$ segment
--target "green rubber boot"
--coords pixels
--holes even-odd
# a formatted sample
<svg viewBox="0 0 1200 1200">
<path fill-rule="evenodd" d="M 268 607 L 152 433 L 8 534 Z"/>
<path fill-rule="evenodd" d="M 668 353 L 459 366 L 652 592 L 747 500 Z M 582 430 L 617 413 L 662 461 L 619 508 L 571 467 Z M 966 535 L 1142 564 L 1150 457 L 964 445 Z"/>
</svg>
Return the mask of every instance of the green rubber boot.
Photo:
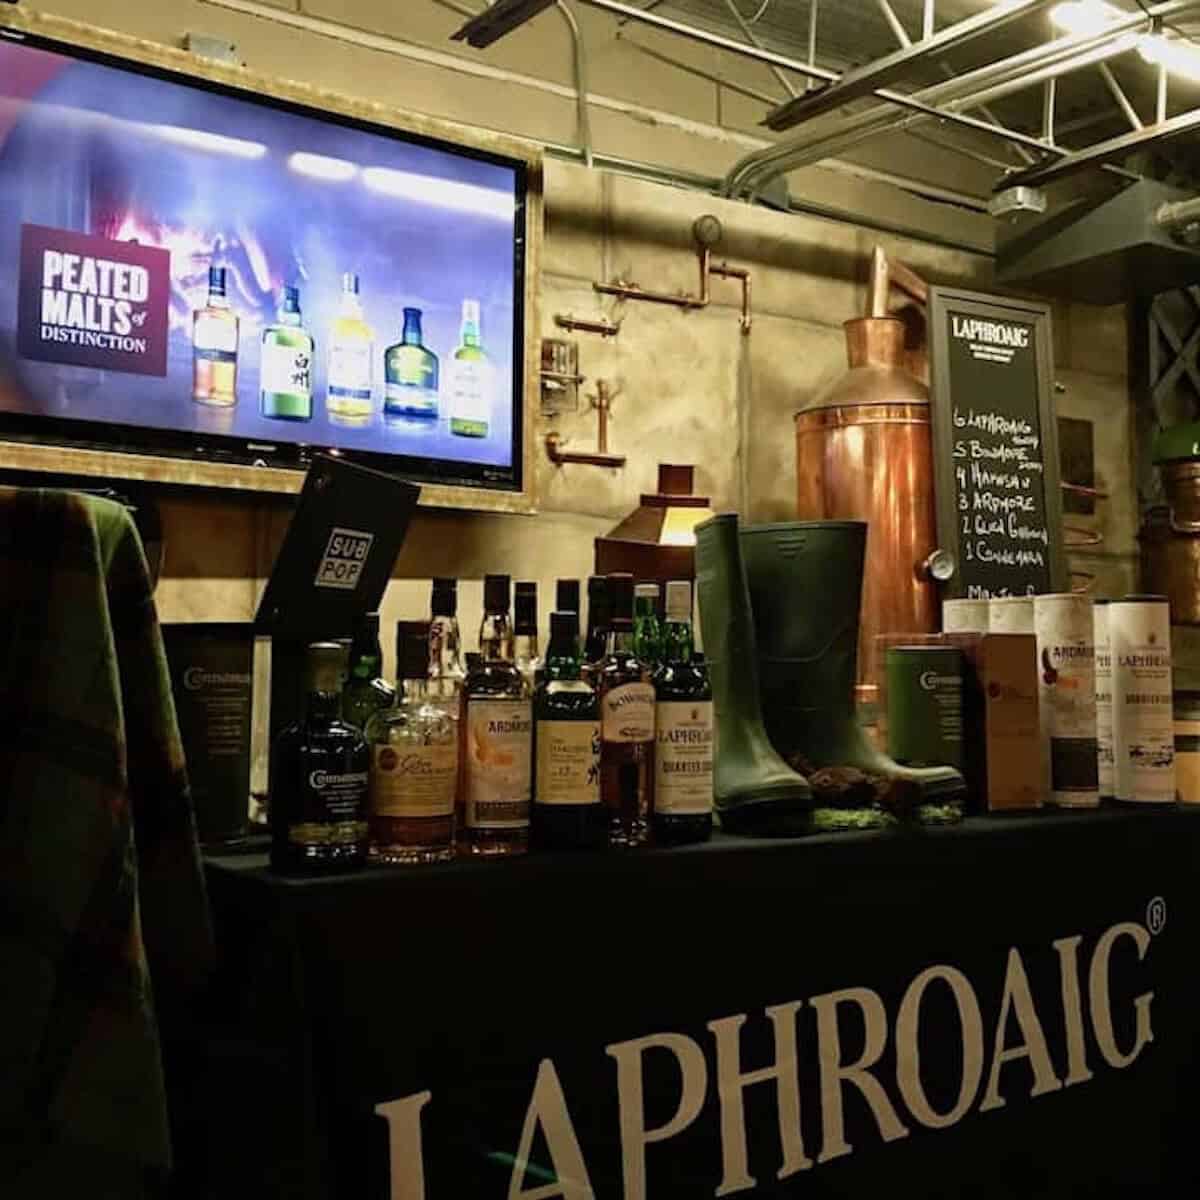
<svg viewBox="0 0 1200 1200">
<path fill-rule="evenodd" d="M 817 828 L 853 828 L 886 823 L 889 814 L 911 815 L 929 823 L 959 819 L 966 792 L 963 776 L 953 768 L 912 769 L 900 766 L 872 744 L 857 721 L 855 706 L 858 639 L 867 524 L 854 521 L 822 521 L 746 527 L 740 535 L 754 614 L 763 712 L 770 740 L 786 761 L 802 765 L 818 794 Z M 850 799 L 825 809 L 826 777 Z M 865 815 L 873 808 L 882 818 L 872 823 Z"/>
<path fill-rule="evenodd" d="M 807 781 L 790 768 L 773 748 L 763 725 L 755 652 L 755 634 L 735 515 L 720 515 L 697 527 L 696 566 L 700 618 L 713 692 L 716 733 L 714 773 L 715 808 L 724 831 L 753 836 L 784 836 L 808 832 L 813 796 Z"/>
</svg>

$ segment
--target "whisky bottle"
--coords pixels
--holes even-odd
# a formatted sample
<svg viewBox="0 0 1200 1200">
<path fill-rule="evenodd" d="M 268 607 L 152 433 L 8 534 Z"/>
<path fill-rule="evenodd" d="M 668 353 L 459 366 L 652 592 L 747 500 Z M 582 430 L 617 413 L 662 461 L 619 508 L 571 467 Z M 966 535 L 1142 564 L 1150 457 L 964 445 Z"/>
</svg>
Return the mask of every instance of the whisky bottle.
<svg viewBox="0 0 1200 1200">
<path fill-rule="evenodd" d="M 588 616 L 587 633 L 584 651 L 584 661 L 587 668 L 593 667 L 603 659 L 607 650 L 608 630 L 611 608 L 608 579 L 604 576 L 591 576 L 588 580 Z"/>
<path fill-rule="evenodd" d="M 265 418 L 306 421 L 312 418 L 312 376 L 314 352 L 314 338 L 303 328 L 298 287 L 284 287 L 277 322 L 265 328 L 262 336 L 260 374 L 260 411 Z"/>
<path fill-rule="evenodd" d="M 466 672 L 463 662 L 461 634 L 457 614 L 457 581 L 452 578 L 434 578 L 432 588 L 428 664 L 430 695 L 448 707 L 457 720 L 460 693 Z"/>
<path fill-rule="evenodd" d="M 340 679 L 344 654 L 338 643 L 312 643 L 308 653 L 309 693 L 305 718 L 279 733 L 270 762 L 270 820 L 272 837 L 271 862 L 276 871 L 310 875 L 358 867 L 367 862 L 368 826 L 369 751 L 363 733 L 340 720 Z"/>
<path fill-rule="evenodd" d="M 339 312 L 332 325 L 328 376 L 327 411 L 334 417 L 353 423 L 366 423 L 372 415 L 374 332 L 366 321 L 359 295 L 359 276 L 353 273 L 343 275 L 342 295 Z"/>
<path fill-rule="evenodd" d="M 551 636 L 546 658 L 545 676 L 534 699 L 536 771 L 532 829 L 535 846 L 543 850 L 594 849 L 606 846 L 608 835 L 607 821 L 600 794 L 600 757 L 601 740 L 598 697 L 594 688 L 581 679 L 578 619 L 577 612 L 553 612 L 550 619 Z"/>
<path fill-rule="evenodd" d="M 636 584 L 635 591 L 634 641 L 634 651 L 641 662 L 653 671 L 662 660 L 662 626 L 659 619 L 658 608 L 660 593 L 659 584 L 645 582 Z"/>
<path fill-rule="evenodd" d="M 665 846 L 709 840 L 712 832 L 714 735 L 712 690 L 707 665 L 695 658 L 692 625 L 692 588 L 688 581 L 670 581 L 666 586 L 666 623 L 663 638 L 663 661 L 654 676 L 656 703 L 655 779 L 653 801 L 653 840 Z"/>
<path fill-rule="evenodd" d="M 380 619 L 377 611 L 364 615 L 360 620 L 349 652 L 347 677 L 342 694 L 342 716 L 349 724 L 364 730 L 370 717 L 376 712 L 393 704 L 395 700 L 395 690 L 382 676 L 383 657 L 379 639 Z"/>
<path fill-rule="evenodd" d="M 602 732 L 601 769 L 602 799 L 608 820 L 610 845 L 622 847 L 640 846 L 646 842 L 649 833 L 651 773 L 654 747 L 655 695 L 647 667 L 637 659 L 633 649 L 633 576 L 623 574 L 608 576 L 611 609 L 606 656 L 595 668 L 593 679 L 600 693 Z"/>
<path fill-rule="evenodd" d="M 454 818 L 459 753 L 457 724 L 443 706 L 430 698 L 428 676 L 429 624 L 400 621 L 397 626 L 397 683 L 394 704 L 371 715 L 365 734 L 370 745 L 370 825 L 372 857 L 380 862 L 407 864 L 447 861 L 454 857 Z"/>
<path fill-rule="evenodd" d="M 460 343 L 454 354 L 451 367 L 450 432 L 455 435 L 476 438 L 488 438 L 491 421 L 491 366 L 482 344 L 480 328 L 480 305 L 478 300 L 468 299 L 463 301 Z"/>
<path fill-rule="evenodd" d="M 525 853 L 528 847 L 532 761 L 532 706 L 528 689 L 513 660 L 513 637 L 509 617 L 510 578 L 506 574 L 485 577 L 484 614 L 479 640 L 481 659 L 464 681 L 462 730 L 463 758 L 462 819 L 460 823 L 463 850 L 470 855 L 504 856 Z"/>
<path fill-rule="evenodd" d="M 537 603 L 537 583 L 521 581 L 515 584 L 514 611 L 514 661 L 532 694 L 542 667 L 539 649 Z"/>
<path fill-rule="evenodd" d="M 403 310 L 404 319 L 401 341 L 388 348 L 385 354 L 385 414 L 416 420 L 436 421 L 438 416 L 439 365 L 437 356 L 424 346 L 422 338 L 422 310 L 410 307 Z"/>
<path fill-rule="evenodd" d="M 556 583 L 556 596 L 555 611 L 576 614 L 576 639 L 579 634 L 579 621 L 581 593 L 580 580 L 576 579 L 559 579 Z"/>
<path fill-rule="evenodd" d="M 236 403 L 236 388 L 239 317 L 231 310 L 226 293 L 226 269 L 210 266 L 208 296 L 205 307 L 195 312 L 193 322 L 193 397 L 196 402 L 219 407 L 230 407 Z"/>
</svg>

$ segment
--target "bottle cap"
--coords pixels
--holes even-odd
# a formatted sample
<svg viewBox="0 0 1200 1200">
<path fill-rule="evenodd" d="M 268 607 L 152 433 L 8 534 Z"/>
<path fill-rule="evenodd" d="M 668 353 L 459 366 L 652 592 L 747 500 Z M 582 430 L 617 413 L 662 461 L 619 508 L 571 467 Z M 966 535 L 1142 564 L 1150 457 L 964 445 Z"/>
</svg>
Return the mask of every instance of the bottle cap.
<svg viewBox="0 0 1200 1200">
<path fill-rule="evenodd" d="M 606 624 L 611 610 L 611 597 L 608 578 L 604 576 L 590 576 L 588 582 L 589 624 L 593 626 Z"/>
<path fill-rule="evenodd" d="M 311 643 L 308 647 L 308 657 L 307 662 L 309 691 L 335 694 L 341 691 L 346 655 L 346 648 L 337 642 L 327 641 Z"/>
<path fill-rule="evenodd" d="M 523 582 L 515 583 L 514 614 L 514 633 L 522 635 L 537 634 L 537 609 L 536 582 Z"/>
<path fill-rule="evenodd" d="M 480 317 L 480 302 L 476 299 L 464 299 L 462 305 L 462 320 L 469 321 L 478 324 Z"/>
<path fill-rule="evenodd" d="M 692 595 L 691 584 L 687 581 L 671 581 L 666 584 L 666 616 L 668 621 L 676 623 L 690 623 L 692 616 Z"/>
<path fill-rule="evenodd" d="M 607 578 L 611 609 L 610 621 L 613 626 L 627 626 L 632 625 L 634 592 L 634 580 L 632 575 L 623 573 L 609 574 Z"/>
<path fill-rule="evenodd" d="M 290 311 L 298 311 L 299 307 L 299 288 L 294 286 L 285 286 L 283 292 L 284 308 Z"/>
<path fill-rule="evenodd" d="M 657 602 L 660 594 L 660 588 L 657 583 L 647 582 L 638 582 L 635 588 L 635 597 L 638 599 L 651 599 Z"/>
<path fill-rule="evenodd" d="M 556 611 L 550 614 L 551 643 L 577 642 L 579 629 L 577 613 L 570 611 Z"/>
<path fill-rule="evenodd" d="M 430 662 L 429 633 L 429 623 L 421 621 L 403 621 L 397 621 L 396 639 L 397 677 L 404 680 L 424 680 L 428 678 Z"/>
<path fill-rule="evenodd" d="M 496 615 L 508 613 L 510 606 L 510 593 L 511 577 L 506 574 L 490 574 L 485 577 L 484 588 L 484 605 L 485 613 Z"/>
<path fill-rule="evenodd" d="M 579 579 L 558 579 L 556 586 L 556 611 L 579 614 L 581 593 Z"/>
<path fill-rule="evenodd" d="M 209 286 L 210 292 L 214 292 L 220 294 L 224 294 L 226 289 L 226 269 L 222 267 L 210 266 L 208 274 Z"/>
<path fill-rule="evenodd" d="M 443 578 L 433 578 L 432 585 L 431 614 L 434 617 L 455 617 L 457 613 L 457 579 Z"/>
<path fill-rule="evenodd" d="M 359 292 L 359 278 L 356 273 L 348 272 L 343 274 L 342 285 L 343 293 L 357 295 Z"/>
<path fill-rule="evenodd" d="M 403 307 L 403 315 L 406 322 L 414 319 L 419 322 L 422 316 L 422 309 L 414 307 Z"/>
</svg>

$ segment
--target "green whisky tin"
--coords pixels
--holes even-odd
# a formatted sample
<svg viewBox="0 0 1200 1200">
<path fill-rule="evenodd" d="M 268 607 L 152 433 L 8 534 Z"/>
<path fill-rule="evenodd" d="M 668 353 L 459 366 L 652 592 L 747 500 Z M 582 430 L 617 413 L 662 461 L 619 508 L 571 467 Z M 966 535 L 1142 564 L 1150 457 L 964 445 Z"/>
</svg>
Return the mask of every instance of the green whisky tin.
<svg viewBox="0 0 1200 1200">
<path fill-rule="evenodd" d="M 963 765 L 963 654 L 959 648 L 936 646 L 901 646 L 888 648 L 886 656 L 888 735 L 888 752 L 899 764 L 916 767 L 950 766 L 961 770 Z"/>
</svg>

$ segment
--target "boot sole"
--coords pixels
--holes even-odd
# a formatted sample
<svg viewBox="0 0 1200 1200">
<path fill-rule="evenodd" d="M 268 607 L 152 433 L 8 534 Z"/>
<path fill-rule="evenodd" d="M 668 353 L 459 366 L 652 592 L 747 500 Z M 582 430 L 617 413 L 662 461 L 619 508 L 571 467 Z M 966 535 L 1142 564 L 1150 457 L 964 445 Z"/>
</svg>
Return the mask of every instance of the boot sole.
<svg viewBox="0 0 1200 1200">
<path fill-rule="evenodd" d="M 716 810 L 723 831 L 736 836 L 765 837 L 780 837 L 801 836 L 811 831 L 812 795 L 790 790 L 771 793 L 753 794 L 717 803 Z"/>
</svg>

